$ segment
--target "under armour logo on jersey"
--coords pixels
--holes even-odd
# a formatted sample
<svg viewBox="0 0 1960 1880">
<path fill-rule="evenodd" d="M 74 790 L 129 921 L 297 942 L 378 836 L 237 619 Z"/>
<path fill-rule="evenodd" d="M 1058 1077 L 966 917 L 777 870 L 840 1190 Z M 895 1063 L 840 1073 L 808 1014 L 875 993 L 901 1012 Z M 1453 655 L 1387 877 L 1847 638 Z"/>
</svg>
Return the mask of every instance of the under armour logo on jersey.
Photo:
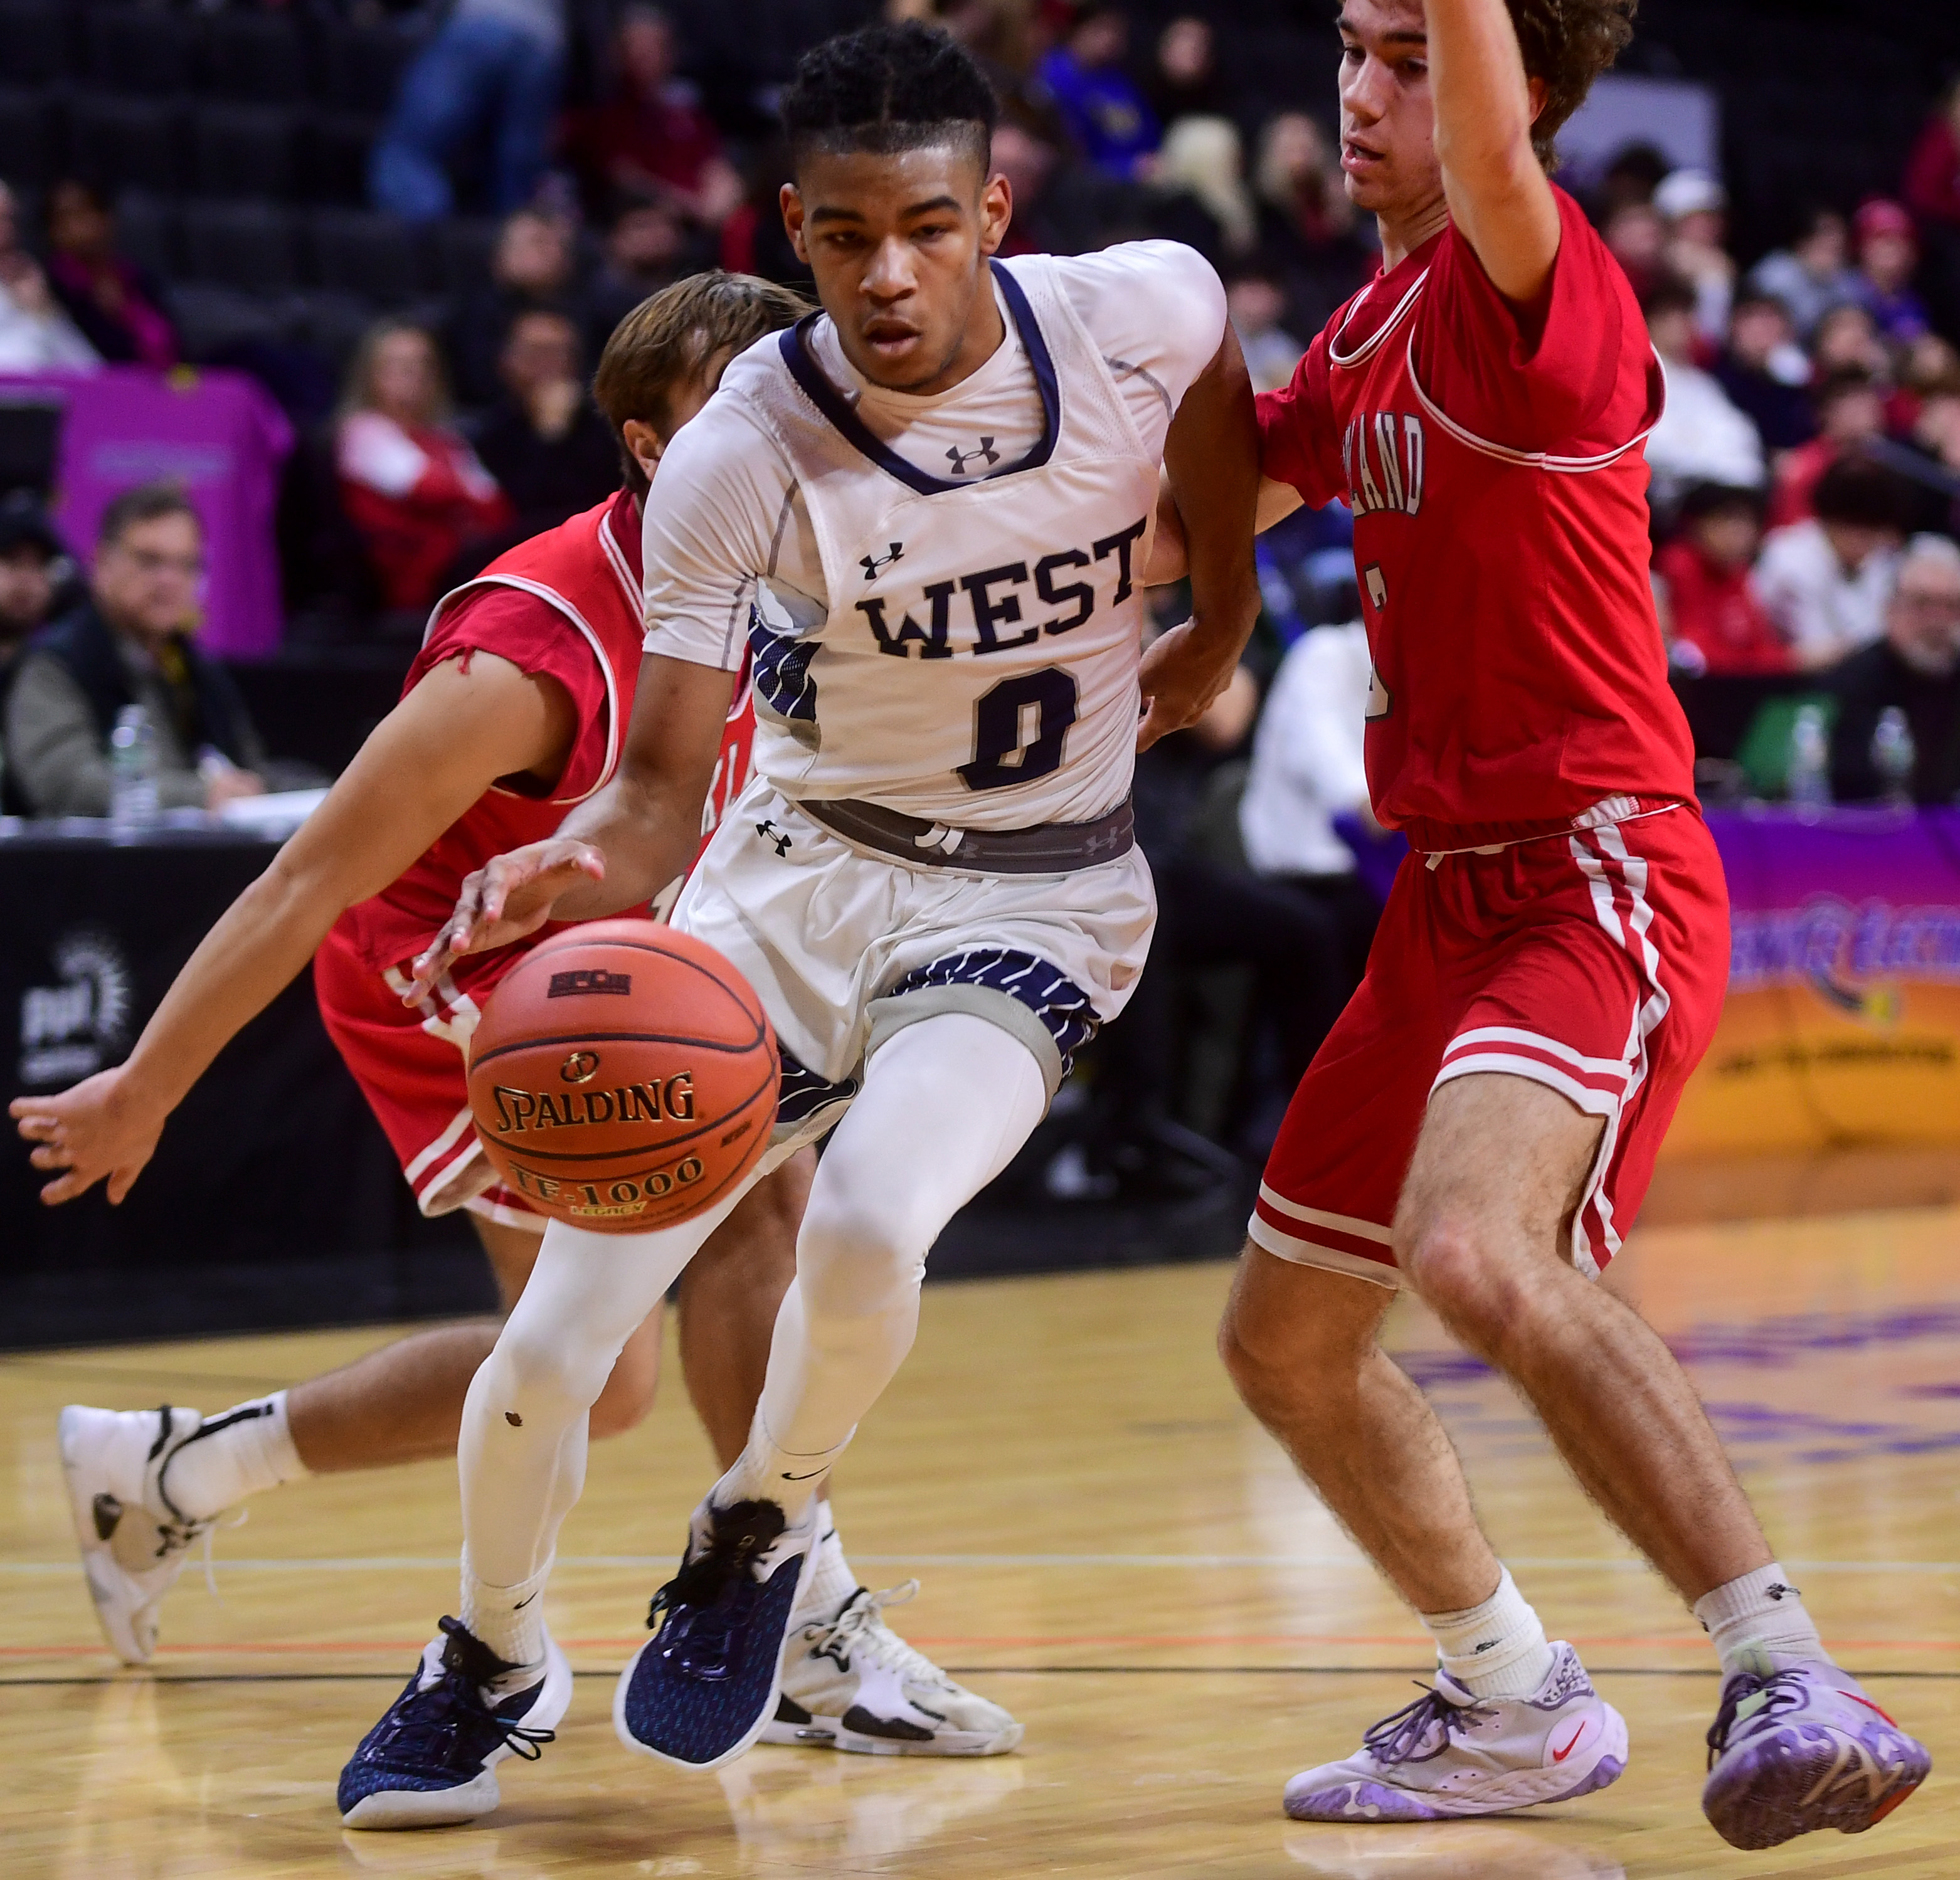
<svg viewBox="0 0 1960 1880">
<path fill-rule="evenodd" d="M 778 829 L 772 820 L 766 820 L 755 825 L 759 836 L 773 843 L 778 857 L 784 857 L 793 845 L 793 838 Z"/>
<path fill-rule="evenodd" d="M 946 455 L 956 476 L 966 476 L 969 460 L 980 459 L 990 469 L 1001 460 L 999 454 L 994 448 L 995 440 L 991 435 L 982 437 L 977 449 L 963 451 L 956 447 L 948 447 Z"/>
<path fill-rule="evenodd" d="M 897 541 L 889 544 L 889 552 L 882 557 L 867 555 L 860 558 L 867 581 L 874 580 L 883 568 L 901 560 L 903 555 L 903 545 Z"/>
</svg>

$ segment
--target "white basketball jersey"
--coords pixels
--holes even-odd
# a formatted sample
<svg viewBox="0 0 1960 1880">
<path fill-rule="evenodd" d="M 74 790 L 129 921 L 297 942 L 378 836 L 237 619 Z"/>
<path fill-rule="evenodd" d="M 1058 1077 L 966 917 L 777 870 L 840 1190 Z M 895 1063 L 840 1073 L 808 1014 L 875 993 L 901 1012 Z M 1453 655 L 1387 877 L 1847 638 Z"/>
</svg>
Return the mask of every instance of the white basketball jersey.
<svg viewBox="0 0 1960 1880">
<path fill-rule="evenodd" d="M 730 364 L 718 396 L 737 399 L 784 452 L 798 482 L 822 563 L 829 615 L 804 628 L 760 585 L 749 614 L 759 772 L 789 798 L 859 799 L 956 826 L 1001 829 L 1094 819 L 1120 805 L 1130 791 L 1138 714 L 1144 571 L 1154 527 L 1160 458 L 1145 444 L 1091 335 L 1052 280 L 1053 262 L 1036 256 L 994 266 L 1041 391 L 1045 423 L 1032 451 L 978 481 L 945 483 L 883 445 L 816 363 L 804 326 L 760 342 Z"/>
</svg>

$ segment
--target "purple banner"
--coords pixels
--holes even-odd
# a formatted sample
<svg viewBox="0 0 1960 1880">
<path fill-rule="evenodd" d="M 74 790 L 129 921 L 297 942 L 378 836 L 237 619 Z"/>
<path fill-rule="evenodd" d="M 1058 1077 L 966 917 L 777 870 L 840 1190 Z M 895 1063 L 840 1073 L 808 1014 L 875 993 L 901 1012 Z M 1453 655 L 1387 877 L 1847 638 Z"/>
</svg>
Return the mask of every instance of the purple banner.
<svg viewBox="0 0 1960 1880">
<path fill-rule="evenodd" d="M 277 405 L 253 378 L 234 371 L 183 371 L 165 375 L 135 367 L 112 367 L 91 374 L 53 374 L 0 377 L 0 396 L 45 394 L 64 406 L 56 479 L 56 520 L 71 548 L 84 561 L 91 556 L 103 510 L 121 491 L 150 480 L 170 480 L 183 487 L 205 525 L 208 568 L 200 644 L 218 655 L 251 658 L 275 653 L 282 635 L 279 577 L 273 526 L 281 465 L 293 445 L 292 430 Z"/>
</svg>

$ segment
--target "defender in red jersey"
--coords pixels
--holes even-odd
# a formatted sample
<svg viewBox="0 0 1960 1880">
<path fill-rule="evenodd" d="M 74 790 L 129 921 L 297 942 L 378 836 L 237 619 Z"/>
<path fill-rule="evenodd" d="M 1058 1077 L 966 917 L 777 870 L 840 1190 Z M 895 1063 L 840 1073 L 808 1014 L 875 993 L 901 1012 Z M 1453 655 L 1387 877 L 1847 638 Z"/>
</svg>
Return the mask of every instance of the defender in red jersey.
<svg viewBox="0 0 1960 1880">
<path fill-rule="evenodd" d="M 1366 756 L 1375 811 L 1411 840 L 1360 989 L 1303 1080 L 1269 1160 L 1220 1344 L 1242 1394 L 1433 1631 L 1441 1670 L 1431 1693 L 1367 1735 L 1358 1753 L 1295 1777 L 1287 1808 L 1302 1820 L 1439 1819 L 1572 1798 L 1612 1783 L 1627 1757 L 1626 1729 L 1566 1645 L 1553 1643 L 1479 1532 L 1460 1467 L 1432 1410 L 1376 1343 L 1394 1288 L 1412 1287 L 1471 1350 L 1510 1376 L 1535 1405 L 1574 1474 L 1712 1633 L 1726 1678 L 1703 1807 L 1735 1845 L 1764 1847 L 1818 1828 L 1869 1828 L 1923 1779 L 1927 1757 L 1836 1670 L 1772 1554 L 1680 1366 L 1634 1313 L 1591 1284 L 1632 1223 L 1684 1083 L 1713 1034 L 1727 978 L 1727 903 L 1718 858 L 1692 798 L 1691 740 L 1670 691 L 1650 591 L 1643 439 L 1661 412 L 1666 383 L 1627 282 L 1576 205 L 1546 180 L 1551 138 L 1628 37 L 1634 0 L 1348 0 L 1341 17 L 1342 162 L 1351 197 L 1379 220 L 1383 270 L 1316 341 L 1288 388 L 1261 399 L 1263 527 L 1303 502 L 1348 504 L 1373 667 Z"/>
<path fill-rule="evenodd" d="M 539 935 L 464 961 L 413 1005 L 405 1004 L 409 963 L 450 913 L 464 876 L 503 850 L 552 834 L 565 812 L 612 778 L 632 709 L 642 641 L 640 508 L 667 438 L 707 402 L 728 357 L 805 311 L 797 296 L 760 282 L 719 274 L 670 288 L 627 317 L 602 358 L 595 393 L 619 434 L 627 486 L 617 497 L 516 548 L 438 606 L 397 706 L 317 811 L 189 961 L 126 1063 L 62 1094 L 13 1106 L 39 1168 L 64 1172 L 43 1193 L 59 1203 L 105 1178 L 116 1201 L 147 1163 L 171 1109 L 228 1040 L 313 959 L 323 1018 L 394 1145 L 425 1214 L 469 1209 L 508 1310 L 528 1280 L 545 1221 L 495 1182 L 470 1127 L 464 1055 L 484 999 Z M 345 1368 L 206 1419 L 183 1408 L 128 1414 L 72 1405 L 62 1417 L 62 1449 L 91 1591 L 110 1645 L 128 1662 L 147 1660 L 155 1646 L 158 1606 L 193 1546 L 228 1506 L 292 1478 L 453 1453 L 466 1389 L 497 1336 L 497 1321 L 475 1321 L 417 1332 Z M 690 1392 L 724 1465 L 747 1439 L 810 1176 L 808 1152 L 766 1179 L 718 1231 L 680 1287 L 681 1350 Z M 916 1684 L 930 1668 L 886 1627 L 826 1522 L 803 1617 L 812 1649 L 785 1672 L 786 1740 L 820 1745 L 840 1742 L 811 1714 L 823 1703 L 832 1629 L 842 1625 L 867 1663 L 905 1662 Z M 912 1753 L 975 1754 L 1012 1746 L 1020 1728 L 1006 1713 L 936 1673 L 933 1729 L 906 1725 Z M 630 1428 L 650 1407 L 660 1351 L 658 1309 L 623 1350 L 589 1420 L 593 1435 Z M 754 721 L 745 686 L 730 707 L 702 835 L 746 781 Z"/>
</svg>

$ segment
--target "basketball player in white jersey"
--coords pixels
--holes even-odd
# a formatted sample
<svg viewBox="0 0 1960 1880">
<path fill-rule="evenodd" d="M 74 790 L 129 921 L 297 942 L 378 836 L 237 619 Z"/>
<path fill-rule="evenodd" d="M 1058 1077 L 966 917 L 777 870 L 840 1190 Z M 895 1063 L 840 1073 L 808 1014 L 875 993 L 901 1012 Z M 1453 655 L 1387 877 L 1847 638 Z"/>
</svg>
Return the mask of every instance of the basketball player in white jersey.
<svg viewBox="0 0 1960 1880">
<path fill-rule="evenodd" d="M 1008 186 L 987 162 L 995 102 L 977 67 L 944 35 L 907 24 L 870 28 L 810 52 L 784 97 L 796 181 L 783 192 L 786 226 L 814 271 L 824 313 L 744 352 L 663 461 L 646 533 L 648 653 L 620 775 L 547 841 L 495 860 L 476 876 L 418 974 L 555 919 L 595 918 L 643 902 L 685 867 L 736 669 L 753 654 L 757 776 L 709 844 L 672 918 L 727 954 L 761 994 L 784 1052 L 777 1154 L 836 1126 L 813 1185 L 748 1449 L 695 1513 L 682 1570 L 653 1603 L 660 1629 L 620 1680 L 614 1721 L 628 1748 L 702 1769 L 739 1755 L 775 1716 L 786 1629 L 826 1476 L 912 1342 L 924 1258 L 950 1217 L 1004 1166 L 1040 1120 L 1074 1051 L 1122 1007 L 1145 959 L 1155 903 L 1127 805 L 1137 745 L 1197 718 L 1231 675 L 1258 606 L 1249 552 L 1255 479 L 1252 396 L 1215 273 L 1188 249 L 1144 242 L 1075 259 L 991 260 L 1012 211 Z M 462 1621 L 485 1665 L 477 1704 L 441 1744 L 391 1712 L 356 1751 L 339 1789 L 345 1818 L 375 1827 L 465 1816 L 476 1771 L 451 1746 L 468 1742 L 482 1764 L 529 1749 L 564 1712 L 569 1688 L 539 1614 L 557 1531 L 578 1487 L 558 1457 L 630 1331 L 712 1231 L 733 1198 L 680 1228 L 631 1237 L 550 1226 L 530 1284 L 471 1388 L 460 1446 L 466 1553 Z M 1160 467 L 1167 469 L 1188 537 L 1195 619 L 1139 654 Z"/>
</svg>

